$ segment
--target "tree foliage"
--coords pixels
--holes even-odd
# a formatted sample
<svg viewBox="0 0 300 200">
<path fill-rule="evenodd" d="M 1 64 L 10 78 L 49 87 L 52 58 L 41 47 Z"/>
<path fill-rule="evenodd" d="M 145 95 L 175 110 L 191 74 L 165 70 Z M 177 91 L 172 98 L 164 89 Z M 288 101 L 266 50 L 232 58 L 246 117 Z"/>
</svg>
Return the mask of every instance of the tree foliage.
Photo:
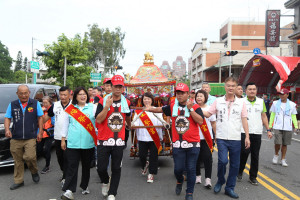
<svg viewBox="0 0 300 200">
<path fill-rule="evenodd" d="M 13 73 L 11 69 L 10 70 L 12 63 L 13 59 L 11 58 L 7 47 L 0 41 L 0 83 L 7 83 L 12 80 L 13 77 Z"/>
<path fill-rule="evenodd" d="M 92 68 L 88 68 L 88 67 L 82 64 L 87 62 L 93 55 L 93 52 L 89 51 L 88 47 L 90 44 L 86 36 L 82 39 L 78 33 L 74 38 L 69 38 L 63 34 L 58 37 L 58 41 L 51 44 L 45 44 L 45 51 L 49 52 L 50 56 L 43 57 L 44 62 L 48 68 L 48 73 L 42 77 L 45 79 L 53 77 L 56 78 L 60 85 L 63 85 L 64 69 L 64 59 L 66 56 L 67 62 L 67 85 L 72 88 L 78 86 L 77 84 L 80 83 L 82 86 L 90 83 L 86 78 L 82 77 L 90 76 L 90 72 Z M 85 83 L 82 82 L 83 78 L 87 82 Z M 81 73 L 77 73 L 78 70 Z"/>
<path fill-rule="evenodd" d="M 22 70 L 27 72 L 28 71 L 27 68 L 28 63 L 28 59 L 29 58 L 25 57 L 23 62 L 22 69 Z"/>
<path fill-rule="evenodd" d="M 21 51 L 18 51 L 17 58 L 15 62 L 15 67 L 14 71 L 16 72 L 22 69 L 23 60 Z"/>
<path fill-rule="evenodd" d="M 110 69 L 111 73 L 114 69 L 113 66 L 119 65 L 120 58 L 124 58 L 126 51 L 123 45 L 123 41 L 125 37 L 125 33 L 122 32 L 120 26 L 111 31 L 107 28 L 99 28 L 97 24 L 88 25 L 89 31 L 85 33 L 89 41 L 89 50 L 94 52 L 93 56 L 88 60 L 88 64 L 92 66 L 96 69 L 98 68 L 97 61 L 100 61 L 105 67 L 105 71 Z"/>
<path fill-rule="evenodd" d="M 190 87 L 190 80 L 188 75 L 186 72 L 186 74 L 180 77 L 179 80 L 175 81 L 178 82 L 176 84 L 180 83 L 184 83 Z"/>
<path fill-rule="evenodd" d="M 30 78 L 32 78 L 32 73 L 28 73 L 24 71 L 20 70 L 18 72 L 17 70 L 14 74 L 14 82 L 17 83 L 26 83 L 26 73 L 27 75 L 27 80 Z"/>
</svg>

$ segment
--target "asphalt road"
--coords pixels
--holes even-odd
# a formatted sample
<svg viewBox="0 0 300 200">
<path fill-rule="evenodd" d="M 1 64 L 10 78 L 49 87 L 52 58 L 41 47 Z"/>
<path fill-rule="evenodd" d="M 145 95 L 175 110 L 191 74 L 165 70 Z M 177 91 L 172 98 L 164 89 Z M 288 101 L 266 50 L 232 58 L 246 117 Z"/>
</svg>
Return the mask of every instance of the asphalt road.
<svg viewBox="0 0 300 200">
<path fill-rule="evenodd" d="M 274 153 L 273 146 L 273 139 L 269 141 L 264 134 L 260 153 L 259 186 L 252 186 L 248 181 L 248 176 L 246 169 L 242 181 L 238 182 L 235 190 L 239 195 L 241 200 L 248 200 L 263 199 L 267 200 L 282 199 L 300 199 L 300 174 L 299 170 L 300 162 L 300 135 L 292 136 L 297 140 L 293 140 L 292 145 L 288 147 L 287 160 L 289 167 L 283 167 L 279 165 L 273 165 L 271 161 Z M 159 157 L 159 170 L 157 175 L 153 184 L 146 183 L 146 176 L 142 176 L 140 172 L 139 159 L 132 160 L 129 156 L 129 146 L 124 153 L 122 175 L 119 187 L 117 199 L 126 200 L 145 200 L 152 199 L 163 200 L 167 199 L 176 200 L 184 199 L 184 191 L 180 196 L 176 196 L 174 191 L 176 180 L 173 174 L 173 161 L 171 157 Z M 9 187 L 13 182 L 13 168 L 0 168 L 0 200 L 30 200 L 35 199 L 40 200 L 59 199 L 62 193 L 59 179 L 61 175 L 56 159 L 55 153 L 53 148 L 52 154 L 51 171 L 46 174 L 41 174 L 41 180 L 39 184 L 33 183 L 28 168 L 25 173 L 25 186 L 14 191 L 10 191 Z M 89 187 L 91 193 L 87 195 L 82 195 L 79 186 L 75 195 L 75 199 L 85 200 L 89 199 L 94 200 L 99 200 L 104 199 L 101 195 L 101 184 L 95 168 L 91 168 L 91 177 Z M 213 190 L 208 190 L 204 188 L 203 184 L 195 185 L 194 199 L 204 199 L 208 200 L 219 199 L 231 199 L 224 195 L 224 187 L 218 195 L 214 195 Z M 217 154 L 216 150 L 213 154 L 213 166 L 212 183 L 216 184 Z M 42 169 L 45 163 L 44 158 L 39 158 L 38 163 L 39 169 Z M 79 180 L 81 174 L 79 171 Z"/>
</svg>

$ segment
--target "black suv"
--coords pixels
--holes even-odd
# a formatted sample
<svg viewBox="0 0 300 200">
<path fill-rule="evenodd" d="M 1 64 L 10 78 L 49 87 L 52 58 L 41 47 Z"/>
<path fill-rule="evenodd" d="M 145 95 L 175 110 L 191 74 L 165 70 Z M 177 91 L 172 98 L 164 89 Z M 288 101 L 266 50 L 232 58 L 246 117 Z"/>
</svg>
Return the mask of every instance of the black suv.
<svg viewBox="0 0 300 200">
<path fill-rule="evenodd" d="M 5 137 L 4 120 L 5 115 L 7 107 L 8 107 L 9 103 L 19 98 L 17 96 L 16 94 L 18 85 L 20 84 L 0 84 L 0 92 L 1 96 L 0 107 L 0 167 L 12 166 L 14 165 L 14 161 L 10 153 L 10 139 Z M 30 98 L 35 99 L 42 103 L 42 98 L 45 96 L 49 96 L 53 99 L 53 103 L 54 102 L 59 100 L 59 86 L 52 85 L 36 84 L 27 84 L 30 90 Z M 12 128 L 12 122 L 11 124 L 10 128 L 11 126 Z"/>
</svg>

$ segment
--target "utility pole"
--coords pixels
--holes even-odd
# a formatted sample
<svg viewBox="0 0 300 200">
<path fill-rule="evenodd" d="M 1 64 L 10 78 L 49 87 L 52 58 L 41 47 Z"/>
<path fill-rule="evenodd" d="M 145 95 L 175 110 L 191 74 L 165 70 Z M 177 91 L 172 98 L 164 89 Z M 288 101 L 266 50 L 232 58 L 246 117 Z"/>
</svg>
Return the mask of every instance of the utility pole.
<svg viewBox="0 0 300 200">
<path fill-rule="evenodd" d="M 232 60 L 232 56 L 230 56 L 230 60 L 229 73 L 229 77 L 231 77 L 231 72 Z"/>
<path fill-rule="evenodd" d="M 34 50 L 33 43 L 34 39 L 32 36 L 32 61 L 34 61 Z M 33 76 L 33 84 L 36 84 L 37 75 L 34 71 Z M 26 74 L 26 76 L 27 76 L 27 75 Z M 27 78 L 26 77 L 26 79 L 27 79 Z"/>
</svg>

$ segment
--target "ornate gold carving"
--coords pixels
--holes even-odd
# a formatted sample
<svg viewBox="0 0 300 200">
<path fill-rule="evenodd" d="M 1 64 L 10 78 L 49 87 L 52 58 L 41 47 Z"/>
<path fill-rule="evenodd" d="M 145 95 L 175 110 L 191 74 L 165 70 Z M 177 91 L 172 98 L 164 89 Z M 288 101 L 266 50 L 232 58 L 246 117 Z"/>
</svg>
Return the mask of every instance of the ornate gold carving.
<svg viewBox="0 0 300 200">
<path fill-rule="evenodd" d="M 147 52 L 143 55 L 145 56 L 144 63 L 145 64 L 154 64 L 154 57 L 152 54 L 151 56 L 149 52 Z"/>
</svg>

